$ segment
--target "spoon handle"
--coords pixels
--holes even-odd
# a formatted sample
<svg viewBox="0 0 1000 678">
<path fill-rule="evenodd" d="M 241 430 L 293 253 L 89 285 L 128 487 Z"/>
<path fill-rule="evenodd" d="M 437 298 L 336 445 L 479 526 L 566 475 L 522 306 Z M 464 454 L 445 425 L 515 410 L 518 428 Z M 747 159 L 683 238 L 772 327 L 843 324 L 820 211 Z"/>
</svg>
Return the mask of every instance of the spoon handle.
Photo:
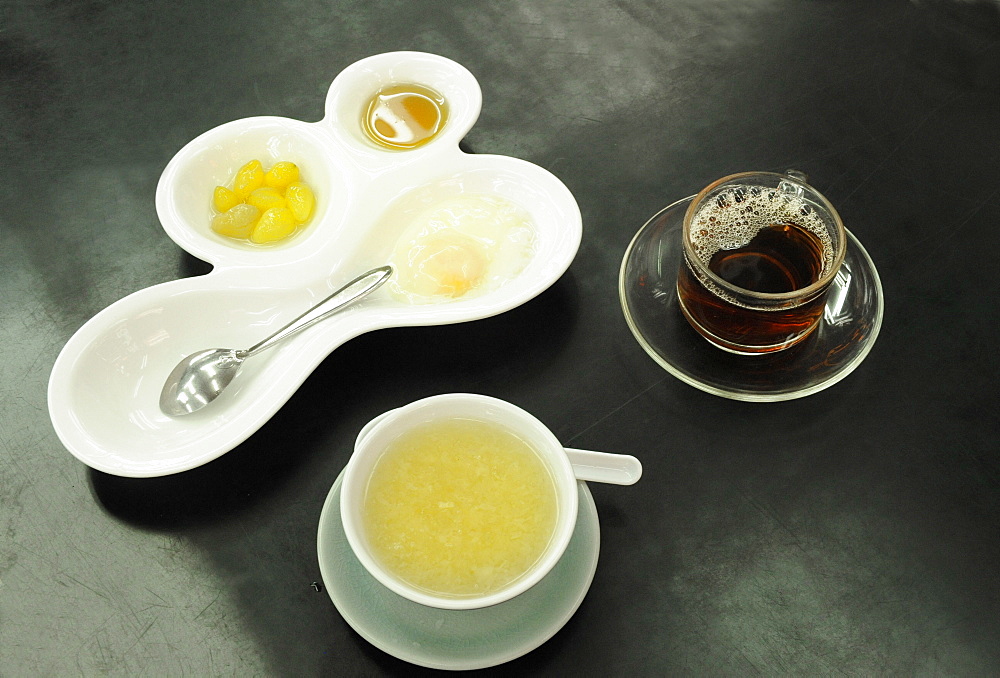
<svg viewBox="0 0 1000 678">
<path fill-rule="evenodd" d="M 642 473 L 642 466 L 638 459 L 630 455 L 624 455 L 568 448 L 564 448 L 578 480 L 623 485 L 631 485 L 638 481 Z"/>
<path fill-rule="evenodd" d="M 290 336 L 328 317 L 348 305 L 372 292 L 388 280 L 393 271 L 391 266 L 386 265 L 367 272 L 350 282 L 310 309 L 290 322 L 273 334 L 247 349 L 238 353 L 239 358 L 244 359 L 263 351 Z"/>
</svg>

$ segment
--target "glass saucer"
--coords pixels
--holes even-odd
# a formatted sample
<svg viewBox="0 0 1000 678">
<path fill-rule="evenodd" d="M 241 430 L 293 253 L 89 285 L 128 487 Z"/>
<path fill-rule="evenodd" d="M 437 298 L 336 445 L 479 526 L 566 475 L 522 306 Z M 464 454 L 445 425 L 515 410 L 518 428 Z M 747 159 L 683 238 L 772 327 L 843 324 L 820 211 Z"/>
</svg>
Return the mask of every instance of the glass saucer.
<svg viewBox="0 0 1000 678">
<path fill-rule="evenodd" d="M 628 247 L 620 270 L 619 293 L 625 317 L 634 335 L 646 352 L 672 375 L 695 387 L 718 396 L 747 401 L 779 401 L 803 397 L 827 388 L 849 375 L 869 353 L 880 330 L 884 307 L 881 284 L 875 266 L 859 241 L 849 231 L 846 258 L 829 291 L 826 307 L 819 325 L 806 340 L 784 351 L 762 355 L 736 355 L 714 347 L 690 326 L 679 308 L 675 282 L 683 254 L 681 235 L 684 215 L 692 196 L 665 207 L 640 229 Z"/>
<path fill-rule="evenodd" d="M 562 628 L 579 607 L 591 585 L 599 556 L 600 531 L 596 507 L 586 482 L 578 482 L 579 506 L 575 532 L 562 558 L 546 577 L 526 592 L 508 601 L 491 607 L 471 610 L 442 610 L 415 603 L 393 593 L 375 580 L 357 560 L 345 536 L 339 510 L 342 473 L 330 490 L 321 513 L 318 534 L 318 558 L 322 577 L 333 603 L 350 626 L 365 639 L 388 654 L 411 663 L 436 669 L 465 670 L 491 667 L 517 658 L 540 646 Z"/>
</svg>

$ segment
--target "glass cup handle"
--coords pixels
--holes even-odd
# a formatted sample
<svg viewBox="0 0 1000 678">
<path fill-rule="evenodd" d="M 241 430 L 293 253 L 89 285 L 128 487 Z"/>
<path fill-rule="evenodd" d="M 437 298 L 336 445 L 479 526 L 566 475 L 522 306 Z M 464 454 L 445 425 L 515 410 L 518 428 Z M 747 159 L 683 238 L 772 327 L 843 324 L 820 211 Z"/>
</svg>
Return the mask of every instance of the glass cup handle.
<svg viewBox="0 0 1000 678">
<path fill-rule="evenodd" d="M 793 181 L 780 181 L 779 188 L 782 192 L 793 194 L 798 197 L 804 196 L 804 190 L 800 184 L 808 184 L 808 175 L 801 171 L 793 169 L 788 169 L 783 174 Z"/>
</svg>

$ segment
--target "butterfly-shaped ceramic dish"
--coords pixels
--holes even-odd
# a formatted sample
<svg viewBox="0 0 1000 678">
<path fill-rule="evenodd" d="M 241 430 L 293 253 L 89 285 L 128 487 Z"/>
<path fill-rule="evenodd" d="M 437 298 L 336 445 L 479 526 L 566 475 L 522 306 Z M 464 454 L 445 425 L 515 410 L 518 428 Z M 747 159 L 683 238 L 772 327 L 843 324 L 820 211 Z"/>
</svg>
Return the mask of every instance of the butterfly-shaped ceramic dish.
<svg viewBox="0 0 1000 678">
<path fill-rule="evenodd" d="M 232 121 L 202 134 L 182 148 L 166 167 L 157 186 L 156 209 L 167 235 L 188 253 L 214 265 L 208 275 L 167 282 L 131 294 L 98 313 L 72 336 L 56 360 L 49 382 L 49 413 L 58 436 L 73 455 L 93 468 L 119 476 L 154 477 L 191 469 L 223 455 L 258 430 L 333 350 L 356 335 L 382 328 L 467 322 L 503 313 L 537 296 L 564 274 L 578 250 L 582 234 L 580 210 L 570 191 L 549 172 L 531 163 L 505 156 L 466 154 L 457 146 L 478 118 L 483 97 L 476 79 L 462 65 L 433 54 L 395 51 L 358 61 L 337 75 L 329 90 L 323 119 L 312 124 L 282 117 L 256 117 Z M 518 275 L 490 292 L 429 304 L 406 304 L 383 287 L 359 303 L 248 361 L 228 390 L 209 406 L 185 417 L 170 417 L 159 410 L 158 397 L 165 378 L 177 361 L 197 350 L 215 347 L 244 348 L 265 337 L 357 275 L 385 263 L 405 221 L 428 204 L 466 194 L 496 196 L 523 209 L 536 229 L 531 257 Z M 282 160 L 296 162 L 316 195 L 316 207 L 307 228 L 285 243 L 265 248 L 230 240 L 211 231 L 211 195 L 215 185 L 227 185 L 241 165 L 258 158 L 266 165 Z M 420 83 L 442 93 L 449 108 L 444 126 L 431 142 L 407 151 L 382 148 L 365 136 L 361 122 L 367 103 L 379 89 L 395 83 Z"/>
</svg>

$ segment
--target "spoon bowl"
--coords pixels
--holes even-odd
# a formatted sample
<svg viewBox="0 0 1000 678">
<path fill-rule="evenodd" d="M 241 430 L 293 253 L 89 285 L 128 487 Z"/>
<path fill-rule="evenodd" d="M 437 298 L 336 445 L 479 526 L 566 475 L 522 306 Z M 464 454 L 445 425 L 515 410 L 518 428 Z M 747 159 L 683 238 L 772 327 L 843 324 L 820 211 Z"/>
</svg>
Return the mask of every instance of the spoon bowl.
<svg viewBox="0 0 1000 678">
<path fill-rule="evenodd" d="M 217 398 L 230 383 L 239 371 L 245 359 L 245 351 L 217 348 L 194 353 L 177 364 L 167 377 L 159 402 L 164 413 L 173 416 L 179 416 L 197 411 Z"/>
</svg>

